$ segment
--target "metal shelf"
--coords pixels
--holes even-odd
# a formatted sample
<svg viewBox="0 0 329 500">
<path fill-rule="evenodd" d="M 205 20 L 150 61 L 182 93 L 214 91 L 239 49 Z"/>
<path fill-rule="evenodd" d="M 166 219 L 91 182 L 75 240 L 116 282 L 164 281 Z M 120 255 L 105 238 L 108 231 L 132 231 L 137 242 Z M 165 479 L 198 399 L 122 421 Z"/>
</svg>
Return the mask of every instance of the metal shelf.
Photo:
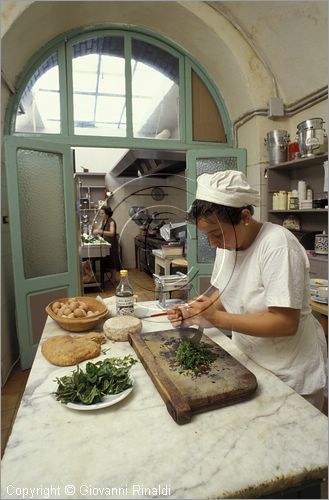
<svg viewBox="0 0 329 500">
<path fill-rule="evenodd" d="M 328 213 L 328 209 L 323 208 L 320 209 L 298 209 L 292 210 L 294 209 L 288 210 L 289 209 L 283 210 L 269 210 L 268 212 L 273 214 L 278 213 Z"/>
<path fill-rule="evenodd" d="M 317 165 L 321 165 L 322 162 L 328 159 L 328 154 L 326 153 L 327 154 L 315 155 L 309 157 L 293 160 L 282 163 L 275 165 L 269 165 L 268 169 L 272 170 L 276 170 L 290 168 L 294 168 L 311 167 Z"/>
<path fill-rule="evenodd" d="M 328 255 L 326 254 L 316 254 L 314 255 L 308 255 L 308 258 L 312 260 L 323 261 L 325 262 L 328 261 Z"/>
</svg>

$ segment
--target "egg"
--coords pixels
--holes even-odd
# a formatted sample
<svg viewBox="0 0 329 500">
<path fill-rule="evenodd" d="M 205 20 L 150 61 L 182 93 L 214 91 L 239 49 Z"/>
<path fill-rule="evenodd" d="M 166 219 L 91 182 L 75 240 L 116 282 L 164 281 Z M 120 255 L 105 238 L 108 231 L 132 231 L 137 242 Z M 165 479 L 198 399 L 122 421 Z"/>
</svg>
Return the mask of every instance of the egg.
<svg viewBox="0 0 329 500">
<path fill-rule="evenodd" d="M 73 301 L 71 302 L 70 302 L 68 306 L 69 308 L 72 312 L 77 308 L 79 307 L 79 305 L 77 301 Z"/>
<path fill-rule="evenodd" d="M 76 308 L 74 311 L 74 316 L 78 318 L 85 317 L 87 315 L 86 311 L 81 308 Z"/>
<path fill-rule="evenodd" d="M 59 310 L 58 309 L 60 308 L 60 302 L 56 301 L 52 306 L 52 309 L 55 313 L 55 309 Z"/>
</svg>

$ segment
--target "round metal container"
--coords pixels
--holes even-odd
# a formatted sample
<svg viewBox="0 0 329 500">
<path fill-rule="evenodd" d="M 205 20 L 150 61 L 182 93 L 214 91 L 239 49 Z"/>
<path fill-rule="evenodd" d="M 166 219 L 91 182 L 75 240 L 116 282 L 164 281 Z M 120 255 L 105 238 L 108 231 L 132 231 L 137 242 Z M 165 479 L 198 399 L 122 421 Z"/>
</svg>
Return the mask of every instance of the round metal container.
<svg viewBox="0 0 329 500">
<path fill-rule="evenodd" d="M 298 132 L 302 131 L 306 129 L 319 129 L 323 128 L 324 120 L 321 118 L 311 118 L 313 119 L 308 119 L 301 122 L 297 125 L 297 128 Z"/>
<path fill-rule="evenodd" d="M 268 132 L 265 139 L 264 138 L 264 143 L 267 147 L 269 158 L 269 164 L 278 164 L 287 161 L 288 157 L 288 146 L 290 137 L 287 131 L 279 129 L 275 129 Z"/>
<path fill-rule="evenodd" d="M 324 120 L 321 118 L 312 118 L 302 122 L 297 125 L 297 135 L 298 141 L 301 157 L 306 157 L 325 153 L 328 150 L 327 137 L 323 128 Z"/>
</svg>

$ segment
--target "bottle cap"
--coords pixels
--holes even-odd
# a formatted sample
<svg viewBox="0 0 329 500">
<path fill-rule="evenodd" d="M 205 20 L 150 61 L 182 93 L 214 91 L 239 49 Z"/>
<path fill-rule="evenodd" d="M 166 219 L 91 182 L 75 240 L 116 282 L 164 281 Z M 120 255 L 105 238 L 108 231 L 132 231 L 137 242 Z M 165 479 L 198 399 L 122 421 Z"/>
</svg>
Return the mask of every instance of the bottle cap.
<svg viewBox="0 0 329 500">
<path fill-rule="evenodd" d="M 127 276 L 128 274 L 128 270 L 120 270 L 120 276 Z"/>
</svg>

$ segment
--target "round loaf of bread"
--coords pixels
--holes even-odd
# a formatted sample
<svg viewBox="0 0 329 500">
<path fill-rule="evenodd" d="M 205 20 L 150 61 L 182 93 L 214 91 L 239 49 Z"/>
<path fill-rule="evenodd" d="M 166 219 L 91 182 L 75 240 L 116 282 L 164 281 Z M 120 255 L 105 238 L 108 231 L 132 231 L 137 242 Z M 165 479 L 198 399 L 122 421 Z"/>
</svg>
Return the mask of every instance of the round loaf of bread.
<svg viewBox="0 0 329 500">
<path fill-rule="evenodd" d="M 142 328 L 142 322 L 140 319 L 130 316 L 117 316 L 109 319 L 104 323 L 103 328 L 104 332 L 109 339 L 115 341 L 128 341 L 128 334 L 137 334 L 141 332 Z"/>
</svg>

